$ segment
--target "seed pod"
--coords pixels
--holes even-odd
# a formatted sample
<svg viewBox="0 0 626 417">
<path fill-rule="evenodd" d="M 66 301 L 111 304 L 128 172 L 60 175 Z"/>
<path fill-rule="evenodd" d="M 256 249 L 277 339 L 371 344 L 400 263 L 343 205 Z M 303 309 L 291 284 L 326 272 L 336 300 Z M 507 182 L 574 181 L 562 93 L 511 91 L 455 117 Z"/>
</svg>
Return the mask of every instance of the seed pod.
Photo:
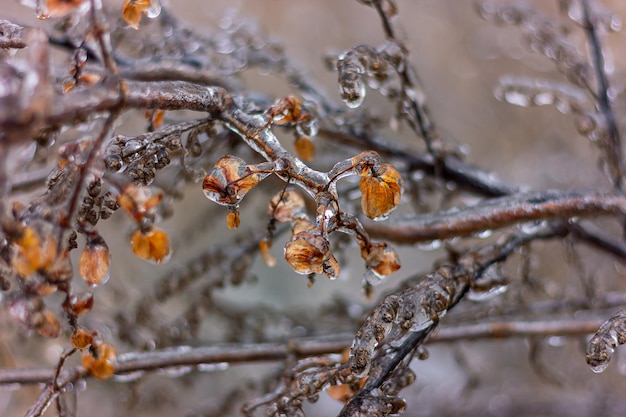
<svg viewBox="0 0 626 417">
<path fill-rule="evenodd" d="M 324 272 L 324 264 L 330 257 L 329 243 L 322 235 L 311 231 L 304 231 L 294 235 L 290 241 L 285 245 L 285 258 L 288 263 L 297 273 L 305 275 Z"/>
<path fill-rule="evenodd" d="M 71 336 L 70 341 L 73 347 L 77 349 L 84 349 L 90 346 L 93 342 L 93 336 L 92 332 L 89 332 L 79 327 L 77 327 L 73 332 Z"/>
<path fill-rule="evenodd" d="M 390 275 L 399 269 L 401 265 L 397 253 L 384 242 L 374 244 L 370 249 L 368 254 L 362 250 L 362 255 L 365 260 L 367 268 L 373 272 L 379 277 L 384 277 Z"/>
<path fill-rule="evenodd" d="M 160 229 L 155 226 L 151 226 L 150 228 L 144 231 L 137 229 L 132 233 L 131 237 L 132 251 L 141 259 L 152 261 L 158 264 L 166 262 L 169 258 L 170 252 L 169 238 L 166 232 Z"/>
<path fill-rule="evenodd" d="M 219 159 L 212 170 L 205 177 L 203 183 L 203 190 L 207 198 L 221 205 L 231 205 L 238 204 L 249 191 L 263 179 L 268 176 L 270 172 L 266 170 L 259 170 L 255 165 L 247 165 L 243 159 L 235 156 L 228 155 Z"/>
<path fill-rule="evenodd" d="M 402 183 L 400 175 L 397 170 L 388 164 L 384 164 L 375 176 L 362 178 L 359 185 L 362 195 L 361 203 L 364 214 L 368 217 L 374 220 L 380 220 L 385 219 L 388 215 L 400 202 L 402 191 Z"/>
<path fill-rule="evenodd" d="M 304 213 L 305 204 L 304 200 L 301 195 L 301 194 L 293 190 L 289 190 L 276 194 L 271 200 L 269 208 L 269 213 L 279 222 L 285 223 L 286 222 L 290 222 L 297 218 L 301 218 L 307 215 Z"/>
<path fill-rule="evenodd" d="M 108 279 L 108 273 L 111 259 L 111 255 L 108 247 L 105 241 L 100 235 L 96 235 L 89 240 L 81 254 L 79 262 L 79 272 L 81 276 L 88 284 L 93 286 L 105 283 Z"/>
<path fill-rule="evenodd" d="M 115 371 L 116 355 L 115 349 L 111 344 L 103 343 L 92 344 L 92 345 L 88 351 L 84 351 L 85 353 L 82 358 L 81 364 L 86 369 L 95 377 L 99 379 L 106 379 L 112 377 Z"/>
</svg>

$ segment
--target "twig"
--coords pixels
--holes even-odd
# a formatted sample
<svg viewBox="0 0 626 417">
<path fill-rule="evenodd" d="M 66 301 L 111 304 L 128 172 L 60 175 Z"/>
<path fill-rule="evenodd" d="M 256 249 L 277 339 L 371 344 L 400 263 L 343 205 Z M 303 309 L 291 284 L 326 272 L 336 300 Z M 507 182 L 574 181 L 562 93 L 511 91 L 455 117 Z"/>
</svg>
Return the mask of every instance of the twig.
<svg viewBox="0 0 626 417">
<path fill-rule="evenodd" d="M 609 85 L 605 69 L 604 59 L 602 46 L 594 23 L 592 19 L 590 8 L 588 0 L 580 0 L 584 16 L 583 26 L 589 43 L 598 85 L 597 90 L 598 103 L 601 112 L 605 119 L 609 134 L 609 143 L 607 143 L 606 155 L 611 174 L 611 178 L 616 189 L 621 189 L 623 184 L 623 168 L 621 139 L 611 102 L 608 95 L 609 91 Z"/>
</svg>

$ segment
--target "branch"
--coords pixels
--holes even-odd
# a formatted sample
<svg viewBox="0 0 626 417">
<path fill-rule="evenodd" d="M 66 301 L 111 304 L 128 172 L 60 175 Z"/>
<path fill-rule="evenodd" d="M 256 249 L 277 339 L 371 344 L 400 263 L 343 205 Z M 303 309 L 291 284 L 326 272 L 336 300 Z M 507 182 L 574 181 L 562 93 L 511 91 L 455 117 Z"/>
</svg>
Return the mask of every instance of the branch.
<svg viewBox="0 0 626 417">
<path fill-rule="evenodd" d="M 366 228 L 371 235 L 391 241 L 402 243 L 414 243 L 454 237 L 504 227 L 523 222 L 549 219 L 591 216 L 626 213 L 626 196 L 614 193 L 589 193 L 578 191 L 545 191 L 539 192 L 523 193 L 482 202 L 478 205 L 440 212 L 402 217 L 393 222 L 382 223 L 366 222 Z"/>
</svg>

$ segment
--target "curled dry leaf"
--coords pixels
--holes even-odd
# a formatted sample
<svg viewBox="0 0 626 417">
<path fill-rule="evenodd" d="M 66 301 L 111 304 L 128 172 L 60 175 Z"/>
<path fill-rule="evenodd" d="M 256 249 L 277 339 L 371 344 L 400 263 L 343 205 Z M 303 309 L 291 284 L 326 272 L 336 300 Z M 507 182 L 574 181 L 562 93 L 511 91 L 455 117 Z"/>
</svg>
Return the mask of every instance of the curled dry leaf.
<svg viewBox="0 0 626 417">
<path fill-rule="evenodd" d="M 158 264 L 166 262 L 170 255 L 169 235 L 164 231 L 154 226 L 144 231 L 137 229 L 132 233 L 131 238 L 132 249 L 136 256 L 142 259 L 152 261 Z"/>
<path fill-rule="evenodd" d="M 385 218 L 400 202 L 402 191 L 402 183 L 400 175 L 398 171 L 388 164 L 384 164 L 381 168 L 378 174 L 371 177 L 362 177 L 359 185 L 362 195 L 361 203 L 364 214 L 368 217 L 374 220 L 380 220 Z"/>
</svg>

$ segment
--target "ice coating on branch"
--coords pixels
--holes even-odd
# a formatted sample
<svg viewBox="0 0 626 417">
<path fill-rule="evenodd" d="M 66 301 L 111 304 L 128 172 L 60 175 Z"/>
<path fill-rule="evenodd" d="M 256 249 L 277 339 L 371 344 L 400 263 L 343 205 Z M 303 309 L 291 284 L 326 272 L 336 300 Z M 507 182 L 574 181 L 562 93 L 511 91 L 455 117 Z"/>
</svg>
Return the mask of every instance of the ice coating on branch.
<svg viewBox="0 0 626 417">
<path fill-rule="evenodd" d="M 468 284 L 469 276 L 464 269 L 456 269 L 449 265 L 444 265 L 434 272 L 425 276 L 418 284 L 404 291 L 398 295 L 393 294 L 388 296 L 368 317 L 355 336 L 350 352 L 349 365 L 354 375 L 358 377 L 363 377 L 369 373 L 374 353 L 382 342 L 394 345 L 400 344 L 410 333 L 422 331 L 435 324 L 445 315 L 448 309 L 457 299 L 460 293 L 460 288 Z"/>
<path fill-rule="evenodd" d="M 586 355 L 586 360 L 592 371 L 597 373 L 602 372 L 606 369 L 614 351 L 617 346 L 626 343 L 626 310 L 621 310 L 603 324 L 591 338 L 587 344 Z"/>
</svg>

